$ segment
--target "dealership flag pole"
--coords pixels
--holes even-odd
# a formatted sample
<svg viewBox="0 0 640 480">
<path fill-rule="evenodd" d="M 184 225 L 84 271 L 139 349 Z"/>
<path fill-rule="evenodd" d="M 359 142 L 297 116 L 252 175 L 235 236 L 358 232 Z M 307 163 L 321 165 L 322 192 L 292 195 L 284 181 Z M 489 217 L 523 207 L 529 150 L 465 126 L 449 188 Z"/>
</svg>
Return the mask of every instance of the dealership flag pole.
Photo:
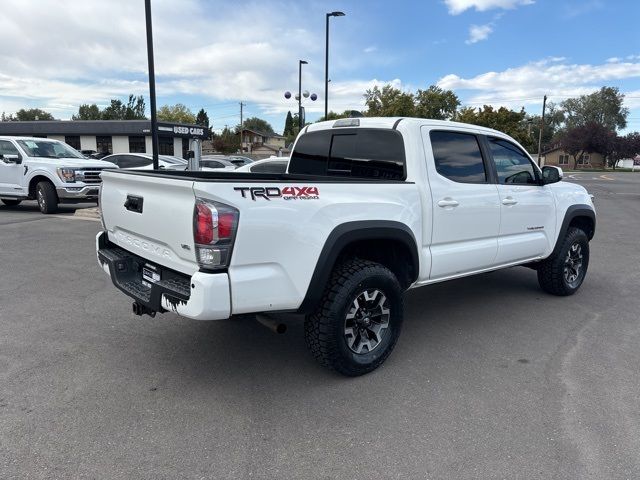
<svg viewBox="0 0 640 480">
<path fill-rule="evenodd" d="M 145 0 L 146 31 L 147 39 L 148 68 L 149 76 L 150 101 L 151 119 L 152 150 L 153 166 L 154 171 L 159 169 L 158 160 L 158 136 L 156 112 L 155 72 L 154 71 L 153 41 L 152 32 L 151 7 L 151 0 Z"/>
</svg>

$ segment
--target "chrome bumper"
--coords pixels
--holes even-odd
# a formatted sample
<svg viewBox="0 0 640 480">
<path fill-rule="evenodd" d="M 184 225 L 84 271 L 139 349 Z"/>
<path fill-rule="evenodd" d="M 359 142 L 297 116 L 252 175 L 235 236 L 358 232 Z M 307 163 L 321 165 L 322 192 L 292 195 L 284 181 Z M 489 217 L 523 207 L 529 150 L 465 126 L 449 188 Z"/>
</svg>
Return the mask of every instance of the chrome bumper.
<svg viewBox="0 0 640 480">
<path fill-rule="evenodd" d="M 67 199 L 71 200 L 80 199 L 91 199 L 93 200 L 98 198 L 99 194 L 100 184 L 94 185 L 88 185 L 80 187 L 68 186 L 70 187 L 60 187 L 56 188 L 57 194 L 59 199 L 63 200 Z"/>
</svg>

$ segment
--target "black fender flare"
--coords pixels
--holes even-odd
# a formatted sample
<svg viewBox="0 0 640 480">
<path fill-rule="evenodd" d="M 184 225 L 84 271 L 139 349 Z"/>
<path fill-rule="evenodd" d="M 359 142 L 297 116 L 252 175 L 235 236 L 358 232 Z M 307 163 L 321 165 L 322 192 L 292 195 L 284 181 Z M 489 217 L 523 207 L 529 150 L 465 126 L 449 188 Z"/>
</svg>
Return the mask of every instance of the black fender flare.
<svg viewBox="0 0 640 480">
<path fill-rule="evenodd" d="M 321 300 L 328 280 L 341 252 L 351 243 L 364 240 L 391 240 L 398 241 L 407 247 L 410 254 L 414 274 L 411 283 L 416 280 L 419 272 L 419 258 L 417 244 L 413 233 L 407 225 L 396 221 L 378 220 L 347 222 L 336 226 L 329 235 L 321 251 L 303 301 L 298 309 L 298 313 L 310 313 L 314 310 Z"/>
<path fill-rule="evenodd" d="M 596 223 L 596 217 L 594 209 L 590 206 L 585 204 L 576 204 L 569 207 L 566 212 L 557 236 L 555 245 L 551 255 L 556 255 L 565 237 L 570 224 L 575 218 L 582 217 L 589 218 L 593 223 L 593 228 L 591 232 L 586 232 L 590 241 L 592 239 L 595 233 Z"/>
</svg>

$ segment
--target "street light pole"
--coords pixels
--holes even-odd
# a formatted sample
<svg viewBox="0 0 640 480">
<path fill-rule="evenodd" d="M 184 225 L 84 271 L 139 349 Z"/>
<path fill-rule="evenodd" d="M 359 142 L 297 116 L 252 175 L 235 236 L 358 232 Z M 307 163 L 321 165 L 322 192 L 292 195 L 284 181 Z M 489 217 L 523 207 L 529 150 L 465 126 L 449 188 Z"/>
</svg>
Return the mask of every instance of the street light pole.
<svg viewBox="0 0 640 480">
<path fill-rule="evenodd" d="M 345 14 L 339 11 L 333 11 L 335 12 L 326 13 L 326 37 L 325 60 L 325 98 L 324 119 L 327 120 L 328 112 L 328 76 L 329 54 L 329 18 L 333 16 L 333 17 L 344 16 Z"/>
<path fill-rule="evenodd" d="M 302 96 L 301 83 L 301 73 L 302 65 L 304 64 L 308 64 L 308 62 L 304 60 L 299 60 L 299 82 L 298 101 L 298 105 L 299 127 L 299 131 L 302 130 L 303 125 L 302 114 L 301 100 Z"/>
<path fill-rule="evenodd" d="M 159 169 L 158 158 L 158 152 L 159 148 L 157 124 L 156 109 L 156 102 L 155 79 L 154 64 L 153 45 L 152 28 L 151 5 L 151 0 L 145 0 L 146 33 L 147 39 L 148 68 L 149 74 L 150 103 L 151 117 L 152 154 L 153 167 L 154 171 Z"/>
</svg>

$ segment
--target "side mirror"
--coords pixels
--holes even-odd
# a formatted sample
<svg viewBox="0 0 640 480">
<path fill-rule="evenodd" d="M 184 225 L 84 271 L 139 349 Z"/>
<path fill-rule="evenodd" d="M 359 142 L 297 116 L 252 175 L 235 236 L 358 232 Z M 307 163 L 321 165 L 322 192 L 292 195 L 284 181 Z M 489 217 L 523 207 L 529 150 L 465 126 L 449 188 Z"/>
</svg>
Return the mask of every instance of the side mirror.
<svg viewBox="0 0 640 480">
<path fill-rule="evenodd" d="M 8 164 L 12 163 L 17 164 L 21 164 L 22 162 L 21 155 L 5 154 L 4 155 L 0 155 L 0 157 L 3 161 L 4 163 Z"/>
<path fill-rule="evenodd" d="M 562 180 L 563 176 L 563 172 L 561 168 L 554 166 L 544 166 L 542 169 L 542 184 L 545 185 L 549 184 L 556 183 Z"/>
</svg>

